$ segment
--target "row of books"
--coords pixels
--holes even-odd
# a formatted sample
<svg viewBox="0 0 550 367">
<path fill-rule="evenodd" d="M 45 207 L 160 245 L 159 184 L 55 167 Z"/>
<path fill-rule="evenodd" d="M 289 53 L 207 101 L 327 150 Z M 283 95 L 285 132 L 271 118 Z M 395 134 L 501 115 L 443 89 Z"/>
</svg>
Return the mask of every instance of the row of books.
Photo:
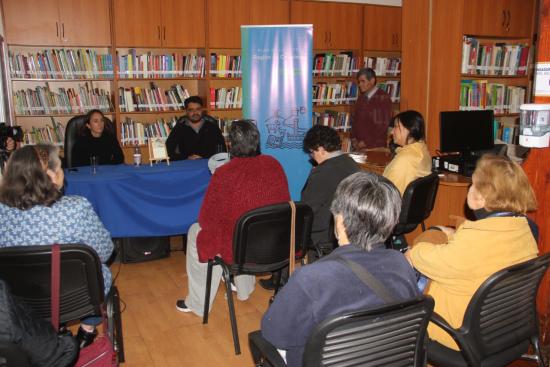
<svg viewBox="0 0 550 367">
<path fill-rule="evenodd" d="M 368 56 L 364 58 L 364 66 L 370 68 L 374 70 L 377 76 L 399 76 L 401 71 L 401 57 L 368 57 Z"/>
<path fill-rule="evenodd" d="M 241 77 L 241 56 L 237 55 L 227 55 L 223 54 L 211 53 L 210 58 L 210 69 L 209 74 L 216 77 L 223 78 L 236 78 Z"/>
<path fill-rule="evenodd" d="M 100 54 L 94 49 L 48 49 L 35 53 L 14 52 L 9 50 L 9 62 L 10 74 L 12 78 L 27 78 L 60 79 L 113 78 L 113 70 L 112 55 L 108 54 Z"/>
<path fill-rule="evenodd" d="M 47 143 L 55 145 L 63 145 L 65 136 L 65 126 L 58 122 L 56 122 L 52 117 L 51 122 L 52 122 L 51 126 L 46 124 L 45 126 L 41 127 L 36 127 L 32 126 L 30 130 L 26 129 L 23 132 L 23 144 L 28 145 L 32 145 L 44 143 Z"/>
<path fill-rule="evenodd" d="M 339 131 L 346 132 L 351 130 L 351 117 L 349 112 L 342 112 L 327 110 L 323 112 L 313 112 L 312 117 L 313 121 L 313 125 L 320 125 L 329 126 Z"/>
<path fill-rule="evenodd" d="M 77 88 L 60 88 L 55 92 L 51 90 L 48 83 L 44 86 L 38 86 L 33 89 L 24 89 L 16 91 L 13 96 L 16 114 L 21 115 L 33 115 L 75 113 L 84 113 L 93 109 L 98 109 L 105 112 L 113 111 L 110 92 L 104 89 L 92 88 L 90 84 L 78 84 Z"/>
<path fill-rule="evenodd" d="M 347 104 L 352 104 L 357 98 L 358 92 L 357 83 L 350 81 L 344 81 L 340 82 L 332 83 L 320 82 L 314 83 L 312 96 L 313 100 L 313 105 L 324 105 Z"/>
<path fill-rule="evenodd" d="M 330 52 L 316 54 L 313 61 L 313 76 L 351 76 L 358 71 L 357 70 L 359 63 L 359 58 L 349 51 L 350 52 L 342 52 L 339 54 L 334 54 Z"/>
<path fill-rule="evenodd" d="M 496 113 L 502 114 L 509 113 L 519 113 L 519 106 L 525 102 L 526 87 L 508 85 L 495 83 L 488 83 L 487 80 L 461 80 L 460 107 L 461 110 L 469 110 L 492 109 Z"/>
<path fill-rule="evenodd" d="M 461 72 L 464 74 L 481 75 L 526 75 L 529 61 L 529 45 L 525 44 L 487 43 L 482 43 L 477 39 L 473 37 L 463 36 L 463 43 Z"/>
<path fill-rule="evenodd" d="M 221 109 L 238 108 L 242 108 L 242 88 L 237 86 L 230 88 L 210 88 L 210 108 Z"/>
<path fill-rule="evenodd" d="M 400 100 L 400 81 L 396 80 L 392 80 L 388 81 L 385 81 L 377 84 L 377 87 L 383 90 L 390 95 L 391 99 L 393 103 L 398 103 Z"/>
<path fill-rule="evenodd" d="M 183 77 L 202 78 L 205 74 L 205 57 L 201 55 L 191 54 L 185 55 L 176 53 L 166 54 L 154 54 L 150 52 L 140 54 L 134 49 L 130 49 L 127 54 L 119 54 L 117 51 L 118 67 L 118 74 L 121 79 L 128 78 L 168 78 Z"/>
<path fill-rule="evenodd" d="M 144 111 L 177 111 L 185 109 L 184 102 L 189 96 L 187 89 L 181 84 L 172 85 L 169 90 L 164 90 L 156 85 L 152 81 L 149 88 L 142 88 L 137 86 L 133 87 L 119 88 L 119 104 L 121 112 Z"/>
<path fill-rule="evenodd" d="M 149 138 L 159 138 L 166 139 L 177 122 L 177 117 L 174 117 L 167 119 L 162 118 L 152 122 L 139 122 L 128 117 L 121 123 L 121 143 L 123 146 L 136 145 L 146 145 Z"/>
<path fill-rule="evenodd" d="M 498 139 L 505 143 L 510 144 L 514 144 L 519 145 L 519 126 L 517 125 L 503 123 L 495 119 L 494 125 L 495 124 L 494 132 L 495 136 L 495 140 Z"/>
<path fill-rule="evenodd" d="M 226 118 L 214 117 L 217 121 L 218 126 L 223 135 L 223 136 L 227 138 L 229 135 L 229 130 L 232 122 L 236 120 L 228 118 Z"/>
</svg>

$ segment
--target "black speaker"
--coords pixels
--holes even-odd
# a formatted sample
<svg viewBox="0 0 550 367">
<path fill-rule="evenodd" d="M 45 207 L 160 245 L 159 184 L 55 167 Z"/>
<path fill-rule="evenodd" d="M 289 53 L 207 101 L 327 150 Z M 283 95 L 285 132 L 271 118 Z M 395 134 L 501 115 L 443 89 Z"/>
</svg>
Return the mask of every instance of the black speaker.
<svg viewBox="0 0 550 367">
<path fill-rule="evenodd" d="M 121 259 L 122 263 L 133 263 L 159 259 L 168 257 L 170 253 L 170 242 L 169 237 L 131 237 L 131 238 L 122 238 Z"/>
</svg>

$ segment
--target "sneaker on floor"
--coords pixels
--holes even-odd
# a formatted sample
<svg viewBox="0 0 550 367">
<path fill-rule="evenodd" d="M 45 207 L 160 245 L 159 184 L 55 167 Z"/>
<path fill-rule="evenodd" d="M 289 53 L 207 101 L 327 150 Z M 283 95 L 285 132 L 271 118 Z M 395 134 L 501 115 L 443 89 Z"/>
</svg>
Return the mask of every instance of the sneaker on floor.
<svg viewBox="0 0 550 367">
<path fill-rule="evenodd" d="M 176 308 L 178 311 L 186 313 L 191 312 L 191 309 L 187 307 L 187 306 L 184 299 L 180 299 L 182 300 L 177 300 L 176 304 Z"/>
</svg>

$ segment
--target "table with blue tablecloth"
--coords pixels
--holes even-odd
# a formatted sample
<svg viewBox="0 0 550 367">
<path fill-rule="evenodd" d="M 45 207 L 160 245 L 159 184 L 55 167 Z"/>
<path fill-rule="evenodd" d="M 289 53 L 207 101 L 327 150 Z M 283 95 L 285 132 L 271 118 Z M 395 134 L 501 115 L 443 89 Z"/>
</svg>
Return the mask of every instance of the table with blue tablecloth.
<svg viewBox="0 0 550 367">
<path fill-rule="evenodd" d="M 211 175 L 207 166 L 207 159 L 170 162 L 170 166 L 165 163 L 158 163 L 152 166 L 147 165 L 135 166 L 125 165 L 99 166 L 94 175 L 90 167 L 81 167 L 77 169 L 65 170 L 65 194 L 70 195 L 78 195 L 86 197 L 92 204 L 96 212 L 105 226 L 110 232 L 112 237 L 135 237 L 168 236 L 186 233 L 190 225 L 197 221 L 198 215 Z"/>
</svg>

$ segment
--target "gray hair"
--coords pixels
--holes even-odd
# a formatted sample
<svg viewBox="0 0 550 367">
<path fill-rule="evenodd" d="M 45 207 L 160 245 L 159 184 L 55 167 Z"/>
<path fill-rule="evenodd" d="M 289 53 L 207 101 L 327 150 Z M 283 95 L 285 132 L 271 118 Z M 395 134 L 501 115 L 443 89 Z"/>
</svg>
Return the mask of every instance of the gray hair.
<svg viewBox="0 0 550 367">
<path fill-rule="evenodd" d="M 402 201 L 399 192 L 393 183 L 384 177 L 369 172 L 357 172 L 343 180 L 337 187 L 331 207 L 331 211 L 333 215 L 339 214 L 343 216 L 343 221 L 346 233 L 351 243 L 366 251 L 370 251 L 373 245 L 385 241 L 391 234 L 399 218 Z"/>
<path fill-rule="evenodd" d="M 375 71 L 371 68 L 363 68 L 359 69 L 356 75 L 357 80 L 360 76 L 365 76 L 367 80 L 371 81 L 374 77 L 376 83 L 376 75 Z"/>
</svg>

